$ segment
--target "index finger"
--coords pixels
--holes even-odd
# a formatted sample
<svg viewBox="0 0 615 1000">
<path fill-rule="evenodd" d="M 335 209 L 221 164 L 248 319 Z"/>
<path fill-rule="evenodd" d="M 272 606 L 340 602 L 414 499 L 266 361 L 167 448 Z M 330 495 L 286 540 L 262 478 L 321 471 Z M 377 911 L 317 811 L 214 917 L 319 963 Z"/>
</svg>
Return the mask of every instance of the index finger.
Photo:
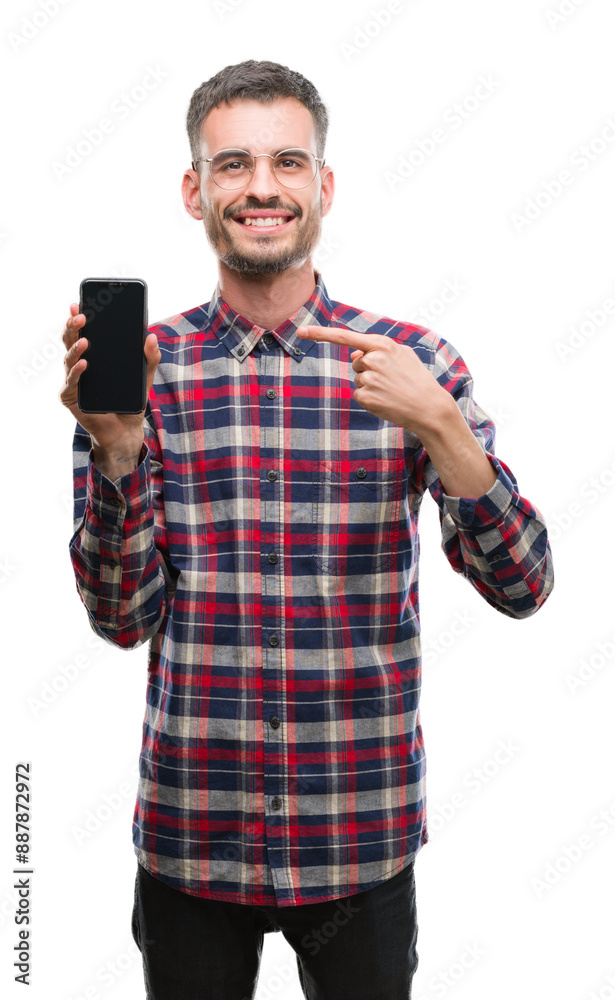
<svg viewBox="0 0 615 1000">
<path fill-rule="evenodd" d="M 325 341 L 359 349 L 365 352 L 381 347 L 383 340 L 382 335 L 361 333 L 349 330 L 329 327 L 322 327 L 311 325 L 297 327 L 297 335 L 303 338 L 318 341 Z"/>
<path fill-rule="evenodd" d="M 85 318 L 84 314 L 79 312 L 79 303 L 71 303 L 70 307 L 71 315 L 67 321 L 62 335 L 62 339 L 65 346 L 69 349 L 79 338 L 81 329 L 85 322 Z"/>
</svg>

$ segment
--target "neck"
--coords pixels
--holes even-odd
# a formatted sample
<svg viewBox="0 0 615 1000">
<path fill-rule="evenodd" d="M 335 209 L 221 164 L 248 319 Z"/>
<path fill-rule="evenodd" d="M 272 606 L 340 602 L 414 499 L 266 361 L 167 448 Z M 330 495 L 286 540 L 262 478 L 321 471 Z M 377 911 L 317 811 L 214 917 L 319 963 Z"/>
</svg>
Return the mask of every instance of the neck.
<svg viewBox="0 0 615 1000">
<path fill-rule="evenodd" d="M 290 267 L 280 274 L 251 276 L 242 275 L 219 262 L 218 269 L 219 275 L 218 282 L 221 298 L 236 312 L 255 324 L 267 330 L 273 330 L 298 311 L 313 293 L 316 284 L 313 266 L 309 257 L 299 268 Z"/>
</svg>

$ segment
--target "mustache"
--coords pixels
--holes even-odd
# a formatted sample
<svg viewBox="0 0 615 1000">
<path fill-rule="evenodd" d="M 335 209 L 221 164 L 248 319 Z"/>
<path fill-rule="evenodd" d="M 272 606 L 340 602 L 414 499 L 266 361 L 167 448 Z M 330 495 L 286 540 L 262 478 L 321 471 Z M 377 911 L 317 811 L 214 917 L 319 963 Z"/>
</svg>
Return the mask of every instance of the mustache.
<svg viewBox="0 0 615 1000">
<path fill-rule="evenodd" d="M 224 213 L 223 218 L 231 218 L 238 213 L 249 211 L 279 211 L 290 214 L 294 216 L 300 216 L 301 212 L 296 208 L 288 206 L 265 204 L 267 205 L 255 204 L 250 204 L 237 208 L 227 209 Z"/>
</svg>

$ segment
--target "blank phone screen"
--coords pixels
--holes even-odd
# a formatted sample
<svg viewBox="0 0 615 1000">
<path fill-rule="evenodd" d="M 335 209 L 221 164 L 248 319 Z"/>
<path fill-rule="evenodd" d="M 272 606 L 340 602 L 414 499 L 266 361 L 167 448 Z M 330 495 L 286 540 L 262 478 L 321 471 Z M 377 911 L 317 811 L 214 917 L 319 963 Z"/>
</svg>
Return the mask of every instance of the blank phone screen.
<svg viewBox="0 0 615 1000">
<path fill-rule="evenodd" d="M 88 363 L 79 380 L 79 407 L 85 412 L 139 413 L 145 406 L 145 363 L 143 347 L 147 329 L 146 300 L 146 285 L 141 279 L 85 279 L 81 285 L 80 311 L 87 317 L 80 334 L 88 340 L 89 346 L 82 355 Z"/>
</svg>

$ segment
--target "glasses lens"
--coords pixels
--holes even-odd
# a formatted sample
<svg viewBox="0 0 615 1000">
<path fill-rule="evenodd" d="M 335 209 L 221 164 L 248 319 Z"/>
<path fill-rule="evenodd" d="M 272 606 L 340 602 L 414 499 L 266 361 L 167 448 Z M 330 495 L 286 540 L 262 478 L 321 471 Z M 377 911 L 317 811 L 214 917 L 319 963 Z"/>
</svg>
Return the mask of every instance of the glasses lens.
<svg viewBox="0 0 615 1000">
<path fill-rule="evenodd" d="M 215 155 L 210 164 L 212 178 L 220 187 L 231 189 L 240 187 L 246 184 L 254 165 L 254 161 L 251 155 L 245 151 L 239 150 L 223 150 Z"/>
<path fill-rule="evenodd" d="M 288 149 L 277 154 L 274 163 L 274 171 L 276 176 L 285 187 L 298 189 L 308 186 L 314 178 L 316 173 L 316 161 L 312 153 L 306 150 L 298 149 Z"/>
<path fill-rule="evenodd" d="M 310 151 L 297 148 L 293 148 L 282 151 L 276 155 L 273 165 L 275 175 L 281 184 L 288 188 L 300 189 L 309 186 L 316 174 L 316 159 Z M 243 187 L 248 181 L 254 168 L 254 160 L 251 154 L 246 151 L 237 149 L 229 149 L 218 152 L 210 162 L 211 175 L 215 183 L 223 188 L 232 189 Z"/>
</svg>

